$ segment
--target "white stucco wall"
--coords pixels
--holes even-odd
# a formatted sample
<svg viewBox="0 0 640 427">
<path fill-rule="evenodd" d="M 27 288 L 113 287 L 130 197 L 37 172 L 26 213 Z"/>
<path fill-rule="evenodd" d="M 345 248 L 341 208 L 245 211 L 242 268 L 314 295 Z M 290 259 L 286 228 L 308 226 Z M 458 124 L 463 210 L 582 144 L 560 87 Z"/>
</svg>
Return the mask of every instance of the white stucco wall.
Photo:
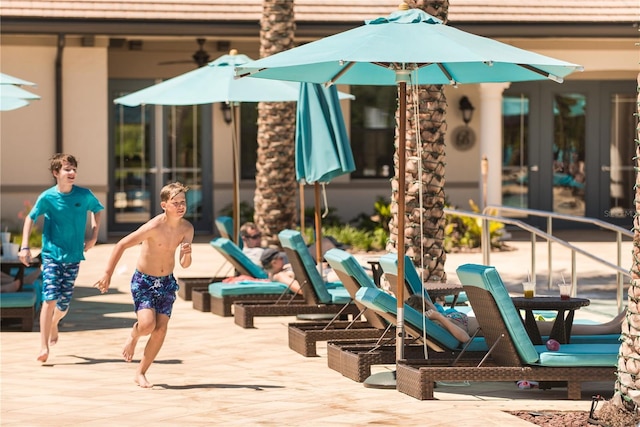
<svg viewBox="0 0 640 427">
<path fill-rule="evenodd" d="M 0 53 L 2 61 L 2 72 L 37 83 L 37 87 L 29 89 L 43 98 L 21 109 L 0 113 L 1 158 L 0 163 L 2 218 L 2 227 L 20 228 L 22 223 L 17 216 L 24 207 L 24 201 L 34 202 L 39 193 L 55 183 L 48 169 L 50 157 L 56 152 L 55 81 L 56 37 L 38 37 L 34 38 L 15 38 L 3 44 Z M 79 161 L 78 185 L 90 187 L 106 207 L 108 134 L 106 121 L 107 113 L 107 54 L 106 45 L 95 47 L 79 47 L 74 40 L 70 40 L 71 46 L 65 47 L 63 54 L 63 77 L 62 81 L 63 103 L 63 150 L 77 157 Z M 106 218 L 102 224 L 99 237 L 101 241 L 106 240 Z"/>
</svg>

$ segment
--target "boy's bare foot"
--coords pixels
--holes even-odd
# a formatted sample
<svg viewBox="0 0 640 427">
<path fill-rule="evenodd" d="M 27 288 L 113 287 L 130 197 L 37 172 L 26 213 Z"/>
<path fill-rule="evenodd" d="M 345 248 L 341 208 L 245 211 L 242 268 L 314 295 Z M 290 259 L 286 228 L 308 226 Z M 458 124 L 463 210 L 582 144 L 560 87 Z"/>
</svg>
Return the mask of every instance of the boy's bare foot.
<svg viewBox="0 0 640 427">
<path fill-rule="evenodd" d="M 56 324 L 52 324 L 50 334 L 49 345 L 51 346 L 55 345 L 58 341 L 59 337 L 59 332 L 58 325 Z"/>
<path fill-rule="evenodd" d="M 138 339 L 130 336 L 127 340 L 123 349 L 122 355 L 123 355 L 125 361 L 130 363 L 133 359 L 134 354 L 136 345 Z"/>
<path fill-rule="evenodd" d="M 49 353 L 48 349 L 45 349 L 41 351 L 37 358 L 37 361 L 44 363 L 47 361 Z"/>
<path fill-rule="evenodd" d="M 135 379 L 134 380 L 140 387 L 145 388 L 152 388 L 153 384 L 148 381 L 145 376 L 146 375 L 139 373 L 141 374 L 137 374 Z"/>
</svg>

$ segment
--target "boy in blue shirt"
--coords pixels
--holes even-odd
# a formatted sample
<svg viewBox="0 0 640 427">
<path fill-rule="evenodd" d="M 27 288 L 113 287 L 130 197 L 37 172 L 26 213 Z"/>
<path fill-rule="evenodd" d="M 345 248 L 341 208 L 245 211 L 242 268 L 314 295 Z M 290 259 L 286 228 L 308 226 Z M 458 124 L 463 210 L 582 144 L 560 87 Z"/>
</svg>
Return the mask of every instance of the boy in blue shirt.
<svg viewBox="0 0 640 427">
<path fill-rule="evenodd" d="M 24 223 L 22 245 L 19 254 L 20 260 L 27 266 L 31 260 L 31 253 L 28 244 L 32 227 L 39 216 L 44 215 L 41 256 L 42 260 L 43 302 L 40 315 L 40 326 L 41 348 L 36 360 L 43 363 L 47 361 L 49 353 L 49 346 L 58 343 L 58 323 L 67 314 L 79 268 L 80 261 L 84 260 L 84 252 L 90 249 L 96 244 L 100 223 L 101 211 L 105 208 L 90 190 L 75 185 L 77 170 L 77 161 L 72 155 L 59 153 L 51 157 L 50 170 L 57 184 L 41 193 Z M 85 239 L 87 212 L 91 214 L 91 233 L 89 238 Z"/>
</svg>

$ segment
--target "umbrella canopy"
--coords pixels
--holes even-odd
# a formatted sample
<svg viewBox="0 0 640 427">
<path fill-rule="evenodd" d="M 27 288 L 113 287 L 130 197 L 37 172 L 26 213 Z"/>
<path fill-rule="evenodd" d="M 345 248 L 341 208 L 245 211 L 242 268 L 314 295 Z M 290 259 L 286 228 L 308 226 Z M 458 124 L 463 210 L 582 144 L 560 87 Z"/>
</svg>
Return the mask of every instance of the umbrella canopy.
<svg viewBox="0 0 640 427">
<path fill-rule="evenodd" d="M 19 87 L 20 85 L 35 86 L 34 83 L 24 80 L 2 73 L 0 73 L 0 111 L 8 111 L 17 109 L 29 105 L 29 100 L 39 100 L 40 96 Z"/>
<path fill-rule="evenodd" d="M 204 66 L 146 88 L 121 97 L 114 100 L 115 103 L 132 107 L 144 104 L 165 105 L 197 105 L 221 102 L 230 103 L 257 102 L 285 102 L 298 100 L 300 86 L 298 82 L 271 81 L 267 83 L 263 80 L 249 79 L 234 79 L 234 67 L 241 66 L 253 60 L 233 49 L 230 53 L 222 56 Z M 350 94 L 341 94 L 342 98 L 350 98 Z"/>
<path fill-rule="evenodd" d="M 322 234 L 320 215 L 320 190 L 319 183 L 325 183 L 338 176 L 349 173 L 355 170 L 355 164 L 345 126 L 336 86 L 325 87 L 319 84 L 301 83 L 297 108 L 295 153 L 296 175 L 296 180 L 314 183 L 316 261 L 321 264 L 322 256 L 322 250 L 321 246 Z M 304 217 L 304 204 L 301 203 L 303 212 Z"/>
<path fill-rule="evenodd" d="M 366 21 L 363 26 L 288 50 L 239 67 L 236 71 L 237 77 L 250 76 L 263 78 L 331 84 L 336 83 L 359 85 L 398 85 L 399 115 L 398 134 L 401 142 L 406 139 L 406 84 L 448 84 L 523 81 L 549 79 L 559 82 L 573 71 L 582 70 L 581 66 L 534 53 L 486 38 L 467 33 L 442 24 L 442 21 L 418 9 L 410 9 L 402 3 L 400 9 L 388 16 Z M 406 186 L 405 171 L 406 148 L 404 142 L 398 145 L 398 184 L 400 191 L 396 192 L 398 207 L 398 277 L 404 277 L 405 205 L 403 198 Z M 397 325 L 401 339 L 404 326 L 404 291 L 401 285 L 398 289 Z M 403 341 L 398 339 L 397 358 L 403 358 Z"/>
<path fill-rule="evenodd" d="M 0 73 L 0 85 L 7 85 L 30 86 L 36 86 L 36 84 L 32 82 L 21 79 L 4 73 Z"/>
<path fill-rule="evenodd" d="M 145 104 L 164 105 L 196 105 L 223 102 L 231 104 L 232 112 L 232 131 L 233 171 L 233 216 L 234 240 L 237 241 L 239 233 L 239 155 L 236 120 L 238 103 L 247 102 L 280 102 L 297 101 L 299 96 L 300 83 L 271 80 L 255 79 L 235 79 L 233 68 L 253 61 L 247 55 L 239 54 L 234 48 L 230 53 L 222 56 L 204 66 L 146 88 L 115 99 L 114 103 L 132 107 Z M 353 99 L 352 95 L 340 92 L 340 97 L 344 99 Z"/>
<path fill-rule="evenodd" d="M 264 78 L 321 83 L 339 83 L 352 85 L 395 85 L 399 77 L 417 84 L 446 84 L 529 81 L 549 78 L 561 82 L 563 77 L 577 70 L 583 70 L 580 66 L 521 49 L 490 39 L 471 34 L 443 24 L 440 20 L 418 9 L 393 12 L 390 16 L 367 21 L 364 25 L 239 67 L 236 74 L 240 76 L 247 75 Z"/>
<path fill-rule="evenodd" d="M 318 84 L 301 83 L 296 122 L 296 148 L 295 152 L 296 172 L 296 180 L 310 182 L 327 182 L 336 177 L 354 171 L 355 165 L 338 97 L 338 92 L 334 86 L 326 88 Z"/>
</svg>

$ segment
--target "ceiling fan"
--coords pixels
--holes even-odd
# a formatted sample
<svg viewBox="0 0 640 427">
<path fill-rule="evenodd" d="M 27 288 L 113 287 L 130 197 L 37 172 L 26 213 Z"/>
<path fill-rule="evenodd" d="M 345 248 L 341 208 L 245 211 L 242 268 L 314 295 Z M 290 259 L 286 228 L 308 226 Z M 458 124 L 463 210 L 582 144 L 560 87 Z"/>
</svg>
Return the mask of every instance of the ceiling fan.
<svg viewBox="0 0 640 427">
<path fill-rule="evenodd" d="M 204 45 L 206 41 L 205 37 L 196 39 L 199 46 L 198 50 L 192 55 L 192 60 L 184 60 L 168 61 L 160 62 L 159 65 L 166 65 L 184 63 L 190 63 L 194 62 L 200 67 L 206 65 L 209 61 L 210 56 L 204 49 Z"/>
</svg>

